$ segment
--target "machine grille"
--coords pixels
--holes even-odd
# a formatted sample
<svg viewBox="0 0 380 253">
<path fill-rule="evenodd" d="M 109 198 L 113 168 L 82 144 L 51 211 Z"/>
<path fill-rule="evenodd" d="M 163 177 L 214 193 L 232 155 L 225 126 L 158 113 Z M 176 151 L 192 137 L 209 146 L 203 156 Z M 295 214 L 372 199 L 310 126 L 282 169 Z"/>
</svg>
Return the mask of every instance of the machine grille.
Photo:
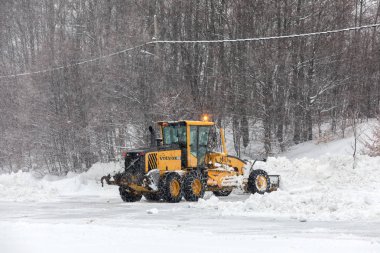
<svg viewBox="0 0 380 253">
<path fill-rule="evenodd" d="M 157 153 L 152 153 L 154 154 L 149 154 L 148 157 L 148 169 L 149 171 L 153 169 L 156 169 L 157 167 Z"/>
</svg>

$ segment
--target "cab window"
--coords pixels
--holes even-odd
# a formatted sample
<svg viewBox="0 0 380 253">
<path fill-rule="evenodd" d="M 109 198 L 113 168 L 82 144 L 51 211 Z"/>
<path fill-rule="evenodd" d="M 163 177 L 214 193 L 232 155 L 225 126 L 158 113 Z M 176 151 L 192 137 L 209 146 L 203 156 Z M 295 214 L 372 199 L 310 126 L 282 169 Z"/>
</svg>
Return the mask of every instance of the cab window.
<svg viewBox="0 0 380 253">
<path fill-rule="evenodd" d="M 208 139 L 210 128 L 209 126 L 205 127 L 199 127 L 199 144 L 197 145 L 202 146 L 207 146 L 208 142 Z"/>
<path fill-rule="evenodd" d="M 182 144 L 182 143 L 186 144 L 186 126 L 170 125 L 172 126 L 167 126 L 163 127 L 163 141 L 165 145 L 176 144 Z"/>
<path fill-rule="evenodd" d="M 203 126 L 199 127 L 198 146 L 198 165 L 203 165 L 204 163 L 205 155 L 207 151 L 208 138 L 209 134 L 210 127 L 209 126 L 205 127 L 201 127 Z"/>
<path fill-rule="evenodd" d="M 197 164 L 199 165 L 203 165 L 206 152 L 207 152 L 208 139 L 210 128 L 209 126 L 190 126 L 190 151 L 192 155 L 196 158 L 197 158 Z"/>
<path fill-rule="evenodd" d="M 197 126 L 190 126 L 190 150 L 191 154 L 195 157 L 197 157 Z"/>
</svg>

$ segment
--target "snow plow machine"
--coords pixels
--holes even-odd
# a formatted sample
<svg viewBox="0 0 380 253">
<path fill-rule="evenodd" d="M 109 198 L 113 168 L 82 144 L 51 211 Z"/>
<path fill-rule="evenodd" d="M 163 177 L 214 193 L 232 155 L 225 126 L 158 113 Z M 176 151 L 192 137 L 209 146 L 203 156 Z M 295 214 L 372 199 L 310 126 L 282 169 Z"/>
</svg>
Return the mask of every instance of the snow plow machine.
<svg viewBox="0 0 380 253">
<path fill-rule="evenodd" d="M 262 194 L 276 190 L 279 186 L 280 175 L 269 175 L 263 170 L 253 168 L 255 162 L 249 162 L 227 154 L 223 129 L 217 130 L 214 123 L 206 120 L 200 121 L 192 121 L 184 120 L 179 121 L 157 122 L 161 137 L 156 139 L 154 128 L 148 127 L 151 134 L 151 147 L 142 149 L 129 150 L 125 155 L 125 171 L 112 175 L 102 176 L 101 181 L 103 187 L 104 180 L 107 184 L 119 186 L 119 192 L 122 200 L 126 202 L 133 202 L 138 201 L 144 196 L 146 200 L 151 201 L 180 202 L 183 196 L 187 201 L 196 201 L 204 196 L 205 191 L 211 191 L 217 196 L 228 196 L 234 188 L 240 188 L 245 192 Z M 211 140 L 216 140 L 218 130 L 220 135 L 221 152 L 211 151 L 212 147 Z"/>
</svg>

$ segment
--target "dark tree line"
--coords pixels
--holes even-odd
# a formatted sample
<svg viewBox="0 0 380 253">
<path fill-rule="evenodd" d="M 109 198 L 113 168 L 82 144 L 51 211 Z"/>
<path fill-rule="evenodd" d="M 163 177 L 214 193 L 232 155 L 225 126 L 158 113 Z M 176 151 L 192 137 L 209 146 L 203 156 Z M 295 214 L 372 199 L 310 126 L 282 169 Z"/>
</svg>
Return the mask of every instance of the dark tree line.
<svg viewBox="0 0 380 253">
<path fill-rule="evenodd" d="M 155 44 L 92 62 L 47 72 L 24 76 L 0 78 L 0 166 L 3 170 L 32 169 L 43 169 L 53 173 L 65 173 L 70 170 L 80 171 L 90 167 L 95 161 L 110 161 L 120 156 L 121 147 L 141 145 L 148 141 L 146 128 L 158 120 L 197 119 L 203 113 L 210 113 L 215 122 L 232 130 L 236 154 L 254 155 L 248 152 L 253 142 L 262 144 L 262 153 L 271 154 L 285 150 L 287 146 L 317 138 L 324 134 L 323 124 L 328 123 L 330 132 L 344 132 L 354 114 L 363 119 L 378 116 L 380 108 L 380 27 L 349 32 L 299 38 L 250 42 L 203 44 Z M 191 0 L 44 0 L 1 0 L 0 5 L 0 76 L 34 71 L 68 65 L 86 59 L 91 59 L 150 41 L 154 37 L 160 40 L 212 40 L 286 35 L 331 30 L 380 22 L 380 2 L 360 0 Z"/>
</svg>

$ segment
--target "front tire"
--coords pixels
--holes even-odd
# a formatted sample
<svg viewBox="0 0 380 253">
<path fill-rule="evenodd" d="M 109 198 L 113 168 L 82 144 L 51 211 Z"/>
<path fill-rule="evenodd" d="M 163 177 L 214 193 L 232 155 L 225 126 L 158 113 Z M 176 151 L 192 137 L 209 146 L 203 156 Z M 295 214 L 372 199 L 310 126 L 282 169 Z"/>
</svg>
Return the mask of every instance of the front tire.
<svg viewBox="0 0 380 253">
<path fill-rule="evenodd" d="M 248 180 L 248 191 L 252 193 L 252 194 L 256 193 L 263 194 L 266 192 L 269 192 L 270 186 L 270 180 L 267 173 L 263 170 L 253 170 L 250 174 Z"/>
<path fill-rule="evenodd" d="M 233 190 L 221 190 L 219 191 L 213 191 L 214 195 L 218 197 L 223 196 L 221 197 L 229 196 L 232 191 Z"/>
<path fill-rule="evenodd" d="M 198 201 L 199 198 L 203 198 L 206 188 L 206 183 L 202 174 L 198 171 L 192 171 L 188 173 L 187 173 L 184 179 L 184 183 L 183 188 L 184 192 L 184 196 L 187 201 Z"/>
<path fill-rule="evenodd" d="M 174 203 L 180 202 L 182 198 L 182 187 L 181 176 L 177 173 L 173 172 L 165 174 L 160 180 L 159 187 L 160 194 L 163 200 L 167 202 Z"/>
<path fill-rule="evenodd" d="M 126 187 L 120 186 L 119 189 L 120 194 L 121 198 L 124 202 L 133 202 L 140 201 L 142 197 L 142 195 L 135 192 L 131 190 Z"/>
</svg>

